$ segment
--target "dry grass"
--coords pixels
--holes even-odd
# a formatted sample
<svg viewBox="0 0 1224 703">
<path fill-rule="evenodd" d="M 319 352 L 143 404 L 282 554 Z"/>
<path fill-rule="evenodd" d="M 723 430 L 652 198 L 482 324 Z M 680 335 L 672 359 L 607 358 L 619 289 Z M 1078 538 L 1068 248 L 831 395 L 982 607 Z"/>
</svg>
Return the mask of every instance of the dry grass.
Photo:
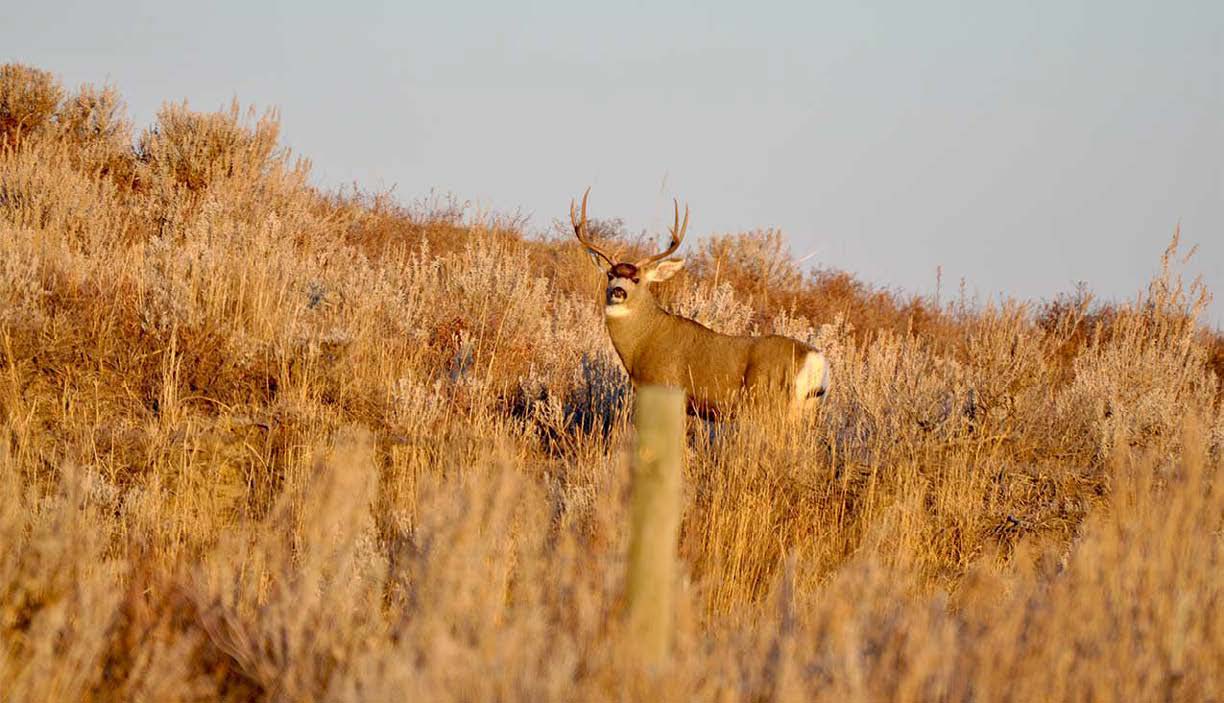
<svg viewBox="0 0 1224 703">
<path fill-rule="evenodd" d="M 1224 427 L 1219 384 L 1224 342 L 1195 324 L 1206 292 L 1176 278 L 1173 245 L 1149 290 L 1132 304 L 1103 310 L 1075 297 L 1044 306 L 942 306 L 873 289 L 837 271 L 804 274 L 772 232 L 713 239 L 696 255 L 692 271 L 664 291 L 672 304 L 722 330 L 779 330 L 822 346 L 837 368 L 832 396 L 802 429 L 748 416 L 715 429 L 690 423 L 676 654 L 664 677 L 636 670 L 620 628 L 625 550 L 627 390 L 593 301 L 597 277 L 569 241 L 524 238 L 511 223 L 465 221 L 462 204 L 436 200 L 405 208 L 378 196 L 321 194 L 307 185 L 308 167 L 278 146 L 276 117 L 166 107 L 154 126 L 134 138 L 113 90 L 63 91 L 49 75 L 11 65 L 0 70 L 0 672 L 3 701 L 350 700 L 1224 700 L 1224 496 L 1220 475 Z"/>
</svg>

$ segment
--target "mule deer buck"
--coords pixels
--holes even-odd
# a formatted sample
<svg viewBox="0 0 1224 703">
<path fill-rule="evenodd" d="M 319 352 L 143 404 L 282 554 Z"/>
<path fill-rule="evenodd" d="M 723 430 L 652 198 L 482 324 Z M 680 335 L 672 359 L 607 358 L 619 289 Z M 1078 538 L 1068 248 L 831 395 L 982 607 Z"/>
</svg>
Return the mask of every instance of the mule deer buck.
<svg viewBox="0 0 1224 703">
<path fill-rule="evenodd" d="M 654 298 L 648 284 L 668 279 L 683 267 L 683 259 L 668 259 L 682 244 L 689 218 L 688 206 L 681 224 L 678 200 L 675 204 L 675 220 L 667 250 L 634 262 L 619 262 L 589 239 L 587 221 L 589 189 L 583 195 L 580 218 L 572 200 L 570 213 L 575 235 L 608 278 L 604 298 L 605 321 L 612 343 L 635 387 L 641 385 L 661 385 L 683 388 L 687 393 L 690 412 L 706 417 L 718 417 L 743 398 L 784 405 L 794 412 L 801 412 L 826 393 L 830 383 L 828 363 L 822 353 L 794 339 L 778 335 L 753 337 L 721 334 L 687 318 L 665 311 Z"/>
</svg>

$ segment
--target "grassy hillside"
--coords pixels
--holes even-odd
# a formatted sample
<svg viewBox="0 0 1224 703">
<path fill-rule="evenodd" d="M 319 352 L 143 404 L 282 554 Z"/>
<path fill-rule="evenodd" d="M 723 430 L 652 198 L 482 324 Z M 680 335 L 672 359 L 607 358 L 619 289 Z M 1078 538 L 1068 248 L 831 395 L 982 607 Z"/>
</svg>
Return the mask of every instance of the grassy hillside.
<svg viewBox="0 0 1224 703">
<path fill-rule="evenodd" d="M 277 116 L 165 106 L 152 127 L 134 132 L 113 89 L 66 91 L 50 75 L 13 64 L 0 69 L 0 693 L 3 701 L 760 700 L 789 701 L 1224 700 L 1224 414 L 1221 410 L 1224 340 L 1197 325 L 1207 291 L 1176 276 L 1176 238 L 1145 294 L 1126 306 L 1096 307 L 1083 292 L 1042 304 L 941 304 L 877 289 L 836 270 L 803 271 L 776 232 L 733 234 L 690 243 L 688 272 L 661 290 L 667 305 L 725 332 L 780 331 L 825 349 L 835 368 L 832 395 L 799 429 L 747 416 L 716 431 L 692 421 L 686 466 L 678 650 L 664 677 L 635 670 L 621 631 L 630 394 L 595 304 L 600 278 L 565 231 L 528 238 L 514 221 L 471 221 L 461 204 L 437 198 L 406 207 L 379 195 L 322 193 L 308 184 L 309 167 L 279 146 Z M 607 220 L 597 232 L 626 248 L 647 246 Z"/>
</svg>

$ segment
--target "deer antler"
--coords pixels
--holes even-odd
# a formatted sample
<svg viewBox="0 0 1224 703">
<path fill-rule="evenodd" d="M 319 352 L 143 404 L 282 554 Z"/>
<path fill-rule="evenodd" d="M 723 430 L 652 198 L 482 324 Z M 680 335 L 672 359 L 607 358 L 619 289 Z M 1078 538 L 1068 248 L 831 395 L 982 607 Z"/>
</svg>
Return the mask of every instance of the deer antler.
<svg viewBox="0 0 1224 703">
<path fill-rule="evenodd" d="M 682 225 L 680 221 L 678 201 L 674 199 L 675 211 L 675 221 L 671 231 L 671 241 L 669 246 L 666 250 L 659 254 L 654 255 L 640 261 L 635 264 L 638 268 L 642 268 L 667 257 L 674 253 L 680 246 L 685 235 L 689 219 L 689 208 L 687 204 Z"/>
<path fill-rule="evenodd" d="M 581 216 L 581 220 L 577 219 L 574 200 L 571 200 L 571 210 L 570 208 L 571 221 L 577 238 L 587 249 L 607 262 L 609 267 L 614 266 L 615 262 L 601 249 L 589 240 L 587 236 L 587 204 L 590 188 L 588 187 L 584 193 L 582 201 Z"/>
</svg>

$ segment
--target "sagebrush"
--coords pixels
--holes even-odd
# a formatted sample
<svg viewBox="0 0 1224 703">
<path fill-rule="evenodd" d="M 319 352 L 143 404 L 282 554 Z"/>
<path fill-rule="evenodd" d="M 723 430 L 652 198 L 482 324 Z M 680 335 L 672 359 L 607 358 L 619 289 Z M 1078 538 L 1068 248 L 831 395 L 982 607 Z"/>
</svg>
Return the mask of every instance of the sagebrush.
<svg viewBox="0 0 1224 703">
<path fill-rule="evenodd" d="M 1224 497 L 1220 475 L 1224 427 L 1220 383 L 1224 343 L 1197 322 L 1208 292 L 1179 278 L 1176 238 L 1147 290 L 1127 305 L 1096 306 L 1083 291 L 1048 303 L 948 304 L 874 288 L 832 268 L 804 271 L 775 231 L 711 237 L 694 250 L 690 271 L 660 289 L 668 306 L 725 332 L 783 332 L 824 350 L 836 370 L 831 394 L 799 428 L 751 411 L 719 426 L 689 421 L 676 652 L 666 672 L 640 671 L 621 629 L 630 390 L 611 350 L 596 301 L 597 277 L 564 231 L 525 237 L 520 221 L 469 218 L 463 203 L 433 197 L 405 207 L 382 195 L 322 192 L 309 184 L 309 166 L 278 144 L 276 115 L 167 105 L 153 126 L 135 133 L 113 88 L 69 90 L 36 68 L 0 67 L 0 699 L 7 701 L 818 700 L 1224 700 Z M 651 245 L 606 222 L 600 236 L 620 236 L 626 249 Z"/>
</svg>

